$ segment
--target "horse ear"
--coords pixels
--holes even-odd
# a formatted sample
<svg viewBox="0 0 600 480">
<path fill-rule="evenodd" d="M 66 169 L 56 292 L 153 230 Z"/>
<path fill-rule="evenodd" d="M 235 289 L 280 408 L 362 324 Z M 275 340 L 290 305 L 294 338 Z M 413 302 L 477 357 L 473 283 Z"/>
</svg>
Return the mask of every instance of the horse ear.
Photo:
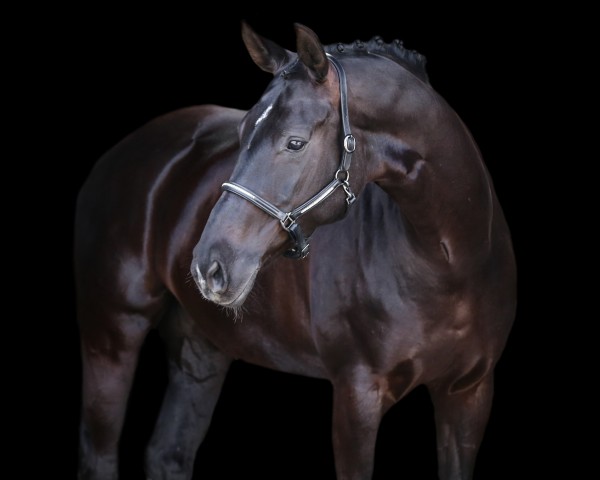
<svg viewBox="0 0 600 480">
<path fill-rule="evenodd" d="M 325 81 L 329 68 L 329 62 L 322 45 L 317 35 L 310 29 L 303 25 L 296 23 L 294 25 L 296 33 L 297 51 L 299 57 L 303 63 L 307 66 L 314 77 L 319 82 Z"/>
<path fill-rule="evenodd" d="M 292 53 L 280 46 L 269 40 L 264 38 L 256 33 L 245 21 L 242 21 L 242 39 L 253 61 L 258 67 L 267 72 L 274 74 L 291 60 Z"/>
</svg>

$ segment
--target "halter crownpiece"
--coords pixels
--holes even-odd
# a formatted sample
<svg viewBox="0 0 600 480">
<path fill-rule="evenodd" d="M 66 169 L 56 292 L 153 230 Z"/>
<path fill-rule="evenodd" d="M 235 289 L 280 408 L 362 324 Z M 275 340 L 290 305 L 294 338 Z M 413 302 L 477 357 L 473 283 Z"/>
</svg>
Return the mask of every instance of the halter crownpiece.
<svg viewBox="0 0 600 480">
<path fill-rule="evenodd" d="M 286 213 L 247 188 L 235 182 L 226 182 L 222 184 L 222 189 L 235 194 L 248 201 L 279 221 L 283 229 L 287 232 L 294 243 L 294 247 L 283 254 L 287 257 L 298 259 L 305 258 L 309 253 L 309 244 L 298 223 L 297 219 L 321 203 L 333 193 L 338 187 L 342 187 L 346 195 L 346 202 L 349 207 L 356 199 L 349 185 L 349 170 L 353 153 L 356 147 L 355 137 L 351 133 L 348 113 L 346 75 L 342 67 L 336 58 L 327 53 L 326 55 L 337 70 L 340 88 L 340 101 L 342 125 L 344 135 L 342 159 L 339 167 L 335 173 L 332 181 L 315 195 L 298 207 Z"/>
</svg>

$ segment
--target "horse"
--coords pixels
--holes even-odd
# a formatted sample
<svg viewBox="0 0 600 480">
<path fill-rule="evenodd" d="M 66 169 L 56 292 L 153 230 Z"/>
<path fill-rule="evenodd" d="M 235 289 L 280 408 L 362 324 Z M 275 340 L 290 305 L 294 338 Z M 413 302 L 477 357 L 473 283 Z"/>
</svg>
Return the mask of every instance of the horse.
<svg viewBox="0 0 600 480">
<path fill-rule="evenodd" d="M 488 171 L 474 138 L 457 113 L 432 87 L 425 68 L 425 57 L 396 40 L 386 44 L 382 38 L 323 46 L 314 30 L 295 23 L 296 52 L 262 36 L 242 21 L 240 36 L 254 64 L 273 76 L 259 101 L 247 111 L 215 105 L 190 106 L 157 117 L 122 140 L 97 161 L 79 193 L 76 207 L 74 252 L 78 318 L 82 360 L 82 399 L 78 474 L 80 479 L 117 479 L 119 467 L 118 446 L 141 347 L 150 331 L 157 328 L 164 340 L 169 378 L 162 406 L 146 449 L 144 467 L 148 479 L 191 479 L 196 453 L 205 436 L 229 367 L 236 359 L 281 372 L 328 380 L 333 390 L 331 437 L 338 480 L 369 479 L 373 473 L 376 436 L 383 415 L 418 385 L 427 388 L 434 408 L 439 479 L 471 479 L 492 406 L 495 367 L 506 345 L 516 312 L 516 267 L 510 231 Z"/>
</svg>

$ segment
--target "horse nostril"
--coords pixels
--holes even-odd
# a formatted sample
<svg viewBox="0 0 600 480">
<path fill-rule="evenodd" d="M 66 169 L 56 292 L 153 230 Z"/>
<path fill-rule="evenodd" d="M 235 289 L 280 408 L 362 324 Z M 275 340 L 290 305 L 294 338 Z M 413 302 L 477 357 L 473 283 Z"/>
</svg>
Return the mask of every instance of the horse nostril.
<svg viewBox="0 0 600 480">
<path fill-rule="evenodd" d="M 210 265 L 207 272 L 206 280 L 208 288 L 214 293 L 221 293 L 225 290 L 227 285 L 226 278 L 224 270 L 218 261 L 214 260 Z"/>
</svg>

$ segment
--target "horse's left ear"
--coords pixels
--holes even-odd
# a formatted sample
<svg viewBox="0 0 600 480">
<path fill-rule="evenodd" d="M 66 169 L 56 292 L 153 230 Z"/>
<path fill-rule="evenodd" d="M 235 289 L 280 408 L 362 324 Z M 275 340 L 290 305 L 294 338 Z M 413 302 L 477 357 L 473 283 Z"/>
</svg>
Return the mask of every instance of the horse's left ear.
<svg viewBox="0 0 600 480">
<path fill-rule="evenodd" d="M 293 56 L 291 52 L 271 41 L 259 35 L 249 26 L 247 22 L 242 21 L 242 39 L 251 57 L 255 64 L 265 71 L 274 74 L 290 61 Z"/>
<path fill-rule="evenodd" d="M 329 61 L 318 37 L 311 29 L 303 25 L 296 23 L 294 25 L 296 33 L 297 52 L 299 57 L 302 62 L 310 71 L 316 81 L 323 82 L 327 75 L 329 68 Z"/>
</svg>

